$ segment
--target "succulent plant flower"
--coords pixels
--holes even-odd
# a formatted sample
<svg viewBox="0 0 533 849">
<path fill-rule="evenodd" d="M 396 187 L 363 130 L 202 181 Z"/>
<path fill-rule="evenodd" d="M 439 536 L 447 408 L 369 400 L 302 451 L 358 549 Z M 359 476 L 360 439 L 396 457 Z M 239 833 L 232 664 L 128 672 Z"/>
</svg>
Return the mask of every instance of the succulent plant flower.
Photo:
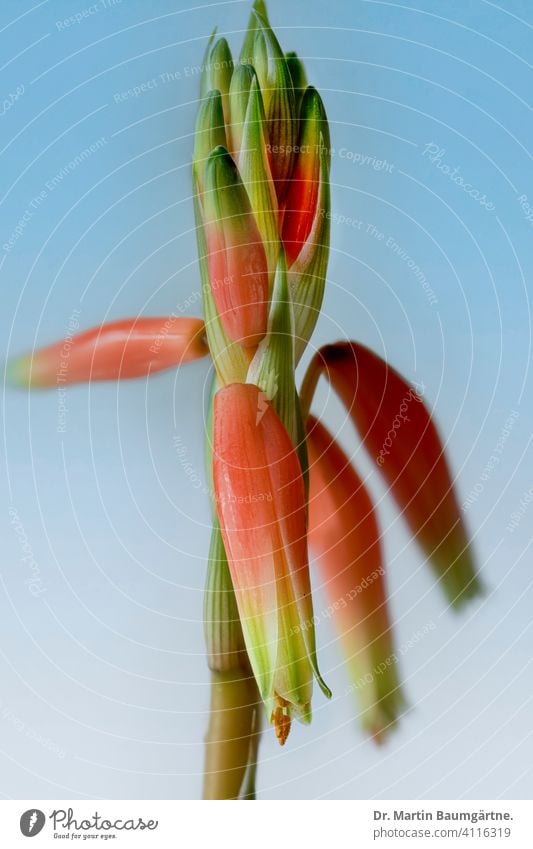
<svg viewBox="0 0 533 849">
<path fill-rule="evenodd" d="M 362 726 L 380 742 L 394 725 L 404 704 L 400 685 L 387 604 L 385 573 L 377 519 L 371 500 L 363 483 L 340 446 L 320 422 L 310 415 L 307 422 L 307 435 L 309 458 L 309 545 L 317 560 L 322 584 L 329 599 L 332 620 L 344 650 L 351 688 L 359 700 Z"/>
<path fill-rule="evenodd" d="M 209 353 L 205 338 L 204 322 L 199 318 L 173 317 L 123 319 L 96 327 L 11 361 L 8 366 L 8 378 L 13 384 L 38 388 L 92 381 L 102 381 L 135 378 L 178 366 L 205 356 Z"/>
<path fill-rule="evenodd" d="M 479 594 L 481 587 L 475 568 L 471 546 L 455 493 L 452 477 L 439 434 L 420 393 L 383 360 L 367 348 L 354 342 L 342 342 L 320 348 L 308 369 L 304 393 L 309 399 L 320 374 L 325 375 L 349 412 L 367 450 L 386 482 L 411 531 L 433 567 L 450 604 L 459 607 L 468 599 Z"/>
<path fill-rule="evenodd" d="M 304 722 L 310 721 L 313 673 L 325 692 L 330 694 L 319 675 L 316 663 L 312 601 L 308 565 L 305 492 L 299 460 L 293 445 L 282 423 L 270 404 L 254 384 L 234 384 L 219 390 L 215 397 L 214 409 L 213 464 L 214 486 L 219 520 L 249 658 L 270 720 L 282 745 L 286 741 L 293 715 Z"/>
<path fill-rule="evenodd" d="M 94 328 L 8 363 L 7 374 L 12 382 L 34 388 L 76 382 L 140 377 L 210 355 L 214 371 L 207 421 L 207 457 L 213 517 L 205 590 L 204 625 L 211 689 L 204 790 L 206 798 L 255 798 L 254 782 L 261 718 L 264 711 L 281 745 L 286 742 L 294 717 L 306 724 L 311 718 L 313 678 L 327 697 L 331 695 L 318 670 L 308 553 L 311 544 L 331 606 L 365 729 L 380 741 L 397 720 L 404 706 L 391 630 L 377 515 L 357 471 L 325 427 L 309 414 L 318 378 L 324 374 L 345 405 L 367 449 L 435 571 L 451 604 L 457 607 L 481 588 L 438 431 L 418 392 L 383 360 L 354 341 L 325 346 L 313 357 L 299 392 L 295 371 L 315 328 L 324 294 L 330 239 L 330 139 L 325 107 L 316 89 L 308 84 L 303 64 L 294 52 L 284 53 L 271 27 L 263 0 L 255 0 L 237 64 L 225 38 L 210 37 L 205 54 L 192 162 L 193 196 L 204 318 L 128 319 Z"/>
</svg>

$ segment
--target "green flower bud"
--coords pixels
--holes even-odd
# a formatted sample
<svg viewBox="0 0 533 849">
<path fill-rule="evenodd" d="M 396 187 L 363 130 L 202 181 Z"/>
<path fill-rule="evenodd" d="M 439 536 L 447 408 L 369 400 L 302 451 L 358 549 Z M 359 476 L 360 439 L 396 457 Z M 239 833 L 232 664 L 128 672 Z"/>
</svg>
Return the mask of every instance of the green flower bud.
<svg viewBox="0 0 533 849">
<path fill-rule="evenodd" d="M 249 97 L 250 88 L 255 77 L 255 73 L 251 64 L 238 64 L 235 69 L 231 80 L 229 94 L 230 116 L 230 124 L 228 127 L 228 134 L 230 138 L 230 146 L 233 157 L 237 157 L 242 145 L 242 139 Z"/>
<path fill-rule="evenodd" d="M 254 44 L 256 34 L 260 28 L 261 24 L 269 26 L 268 14 L 265 3 L 261 0 L 255 0 L 252 9 L 246 34 L 242 46 L 239 61 L 242 64 L 254 65 Z"/>
<path fill-rule="evenodd" d="M 219 91 L 210 91 L 200 105 L 197 115 L 193 159 L 193 168 L 197 176 L 201 189 L 203 189 L 205 167 L 208 157 L 215 147 L 220 146 L 226 147 L 226 135 L 221 95 Z"/>
<path fill-rule="evenodd" d="M 200 89 L 200 99 L 203 99 L 211 88 L 210 83 L 209 59 L 211 51 L 216 35 L 217 27 L 215 27 L 209 39 L 205 49 L 201 68 Z"/>
<path fill-rule="evenodd" d="M 286 59 L 292 81 L 295 94 L 295 104 L 296 114 L 299 114 L 301 101 L 305 90 L 308 84 L 305 69 L 303 64 L 295 52 L 291 51 L 286 54 Z"/>
<path fill-rule="evenodd" d="M 251 59 L 259 81 L 266 117 L 271 169 L 276 188 L 277 197 L 280 202 L 286 191 L 288 179 L 291 173 L 297 134 L 295 98 L 292 80 L 286 59 L 276 38 L 267 20 L 254 10 L 252 14 L 255 18 L 255 28 L 252 27 L 252 20 L 243 48 L 240 61 L 245 63 Z M 252 56 L 249 55 L 251 33 L 254 33 Z"/>
<path fill-rule="evenodd" d="M 207 256 L 212 295 L 219 315 L 225 330 L 230 339 L 246 348 L 255 347 L 267 331 L 269 284 L 266 254 L 246 190 L 230 154 L 223 148 L 215 148 L 206 165 L 204 200 L 205 228 L 208 252 Z"/>
<path fill-rule="evenodd" d="M 311 231 L 298 257 L 290 269 L 289 280 L 294 309 L 295 323 L 295 359 L 297 364 L 312 334 L 319 316 L 324 294 L 327 267 L 329 256 L 330 224 L 330 190 L 328 168 L 328 157 L 322 135 L 320 141 L 320 152 L 319 187 L 316 213 Z"/>
<path fill-rule="evenodd" d="M 197 175 L 193 171 L 193 195 L 199 263 L 202 287 L 202 296 L 206 335 L 216 371 L 221 384 L 225 385 L 244 380 L 248 365 L 248 361 L 241 346 L 231 341 L 225 331 L 216 307 L 212 294 L 209 274 L 207 241 L 204 226 L 204 215 L 200 192 L 200 187 Z"/>
<path fill-rule="evenodd" d="M 240 174 L 247 191 L 266 254 L 270 281 L 273 281 L 280 246 L 279 229 L 279 217 L 276 193 L 270 170 L 267 149 L 266 126 L 261 94 L 255 75 L 250 89 L 243 131 L 242 144 L 237 162 Z"/>
<path fill-rule="evenodd" d="M 211 90 L 216 90 L 220 91 L 225 121 L 227 126 L 230 120 L 229 111 L 229 91 L 233 69 L 233 58 L 228 44 L 225 38 L 220 38 L 214 43 L 209 52 L 208 58 L 203 70 L 201 89 L 201 96 L 204 97 Z M 213 33 L 211 40 L 215 37 Z"/>
</svg>

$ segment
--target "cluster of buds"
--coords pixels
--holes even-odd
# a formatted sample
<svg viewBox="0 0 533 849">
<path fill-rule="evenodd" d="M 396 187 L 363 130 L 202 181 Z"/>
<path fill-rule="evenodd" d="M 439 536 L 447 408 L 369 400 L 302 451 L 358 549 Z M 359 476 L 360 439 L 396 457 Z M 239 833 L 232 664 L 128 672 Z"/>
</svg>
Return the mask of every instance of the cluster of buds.
<svg viewBox="0 0 533 849">
<path fill-rule="evenodd" d="M 330 196 L 329 191 L 330 147 L 328 125 L 322 100 L 313 86 L 307 86 L 304 69 L 296 54 L 284 55 L 268 21 L 264 5 L 256 1 L 238 64 L 234 63 L 226 39 L 211 37 L 204 60 L 200 106 L 197 118 L 193 164 L 193 183 L 207 336 L 218 379 L 222 385 L 246 381 L 250 363 L 260 343 L 265 351 L 273 311 L 286 290 L 286 310 L 291 312 L 294 361 L 298 362 L 316 324 L 323 298 L 329 247 Z"/>
<path fill-rule="evenodd" d="M 12 362 L 8 373 L 14 383 L 40 387 L 56 385 L 59 368 L 65 383 L 138 377 L 211 354 L 214 370 L 206 440 L 213 515 L 205 597 L 205 634 L 212 679 L 211 718 L 207 741 L 205 796 L 252 798 L 261 717 L 265 714 L 281 745 L 286 742 L 293 718 L 309 723 L 314 679 L 328 698 L 331 694 L 318 669 L 308 548 L 313 552 L 359 706 L 361 724 L 378 742 L 395 726 L 404 706 L 388 608 L 386 578 L 378 518 L 367 490 L 347 455 L 310 411 L 319 377 L 324 376 L 338 395 L 452 606 L 457 607 L 482 590 L 441 440 L 420 392 L 375 354 L 353 341 L 322 347 L 312 358 L 299 391 L 294 374 L 315 326 L 323 299 L 329 247 L 329 133 L 325 110 L 317 91 L 309 85 L 297 54 L 284 54 L 271 28 L 263 1 L 256 0 L 238 63 L 234 62 L 226 39 L 211 37 L 205 55 L 193 159 L 194 200 L 205 318 L 133 319 L 102 326 L 70 338 L 67 355 L 62 342 Z"/>
<path fill-rule="evenodd" d="M 195 138 L 193 178 L 207 339 L 216 371 L 211 440 L 214 504 L 213 551 L 224 550 L 225 558 L 209 558 L 207 596 L 212 600 L 206 624 L 209 663 L 214 673 L 227 671 L 228 656 L 234 659 L 234 669 L 249 663 L 271 722 L 282 745 L 286 740 L 293 717 L 310 721 L 313 677 L 327 696 L 331 695 L 317 667 L 307 545 L 307 468 L 305 432 L 295 384 L 295 368 L 317 321 L 323 297 L 329 244 L 329 136 L 325 110 L 318 92 L 306 83 L 304 69 L 296 54 L 284 54 L 269 24 L 264 3 L 255 3 L 238 63 L 233 61 L 226 39 L 210 39 L 205 58 Z M 233 588 L 240 629 L 229 626 L 227 615 L 227 595 Z M 213 595 L 209 588 L 225 574 L 226 594 Z"/>
</svg>

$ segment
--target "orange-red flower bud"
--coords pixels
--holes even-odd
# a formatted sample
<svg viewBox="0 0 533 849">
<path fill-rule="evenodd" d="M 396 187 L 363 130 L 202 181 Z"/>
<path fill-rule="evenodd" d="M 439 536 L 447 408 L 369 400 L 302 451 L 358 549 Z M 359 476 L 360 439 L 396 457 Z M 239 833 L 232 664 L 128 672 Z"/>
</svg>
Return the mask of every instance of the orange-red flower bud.
<svg viewBox="0 0 533 849">
<path fill-rule="evenodd" d="M 367 348 L 353 341 L 324 346 L 317 354 L 309 374 L 322 370 L 345 405 L 368 451 L 387 483 L 413 534 L 419 542 L 435 570 L 450 603 L 457 606 L 480 591 L 480 583 L 476 573 L 468 537 L 454 491 L 452 478 L 437 429 L 419 393 L 383 360 Z"/>
<path fill-rule="evenodd" d="M 313 617 L 308 565 L 305 493 L 301 469 L 297 454 L 284 426 L 265 396 L 253 384 L 233 384 L 218 391 L 214 401 L 213 476 L 218 515 L 248 654 L 270 720 L 275 726 L 281 743 L 285 742 L 292 715 L 309 722 L 313 671 L 317 674 L 315 652 Z"/>
<path fill-rule="evenodd" d="M 8 366 L 8 376 L 13 383 L 37 388 L 84 382 L 135 378 L 180 365 L 207 355 L 209 351 L 204 337 L 204 322 L 199 318 L 171 316 L 167 318 L 163 317 L 126 319 L 96 327 L 14 360 Z"/>
<path fill-rule="evenodd" d="M 223 147 L 214 150 L 207 162 L 205 178 L 204 206 L 205 228 L 207 243 L 209 276 L 212 295 L 223 327 L 231 341 L 238 342 L 244 347 L 254 347 L 266 334 L 268 314 L 269 278 L 265 251 L 246 191 L 231 157 Z"/>
<path fill-rule="evenodd" d="M 309 86 L 303 96 L 300 114 L 300 131 L 298 139 L 298 150 L 286 198 L 282 236 L 287 258 L 287 264 L 289 268 L 297 258 L 311 231 L 316 215 L 324 215 L 329 211 L 317 209 L 320 183 L 320 151 L 327 125 L 324 107 L 317 91 Z"/>
<path fill-rule="evenodd" d="M 309 541 L 312 552 L 316 555 L 322 582 L 329 599 L 333 622 L 344 650 L 351 686 L 358 698 L 363 726 L 379 741 L 393 726 L 403 705 L 386 599 L 385 575 L 377 519 L 368 493 L 349 460 L 326 428 L 313 417 L 309 417 L 307 427 L 309 459 Z"/>
</svg>

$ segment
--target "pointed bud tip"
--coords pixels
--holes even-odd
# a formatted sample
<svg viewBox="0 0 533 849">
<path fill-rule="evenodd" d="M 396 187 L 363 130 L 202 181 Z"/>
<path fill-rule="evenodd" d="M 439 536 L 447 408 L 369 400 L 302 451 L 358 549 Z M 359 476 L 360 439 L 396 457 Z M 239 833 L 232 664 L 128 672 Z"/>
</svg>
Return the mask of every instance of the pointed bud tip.
<svg viewBox="0 0 533 849">
<path fill-rule="evenodd" d="M 265 0 L 254 0 L 253 9 L 254 13 L 262 18 L 264 23 L 268 24 L 268 14 L 266 5 Z"/>
<path fill-rule="evenodd" d="M 26 389 L 37 385 L 32 379 L 31 369 L 32 365 L 32 359 L 31 355 L 25 355 L 8 360 L 6 364 L 5 369 L 5 379 L 7 384 L 15 388 L 22 389 Z"/>
<path fill-rule="evenodd" d="M 231 73 L 233 69 L 233 60 L 230 48 L 226 38 L 223 36 L 216 40 L 211 49 L 209 56 L 209 70 L 213 78 L 213 74 L 220 78 L 223 71 Z"/>
<path fill-rule="evenodd" d="M 453 595 L 443 582 L 443 589 L 447 596 L 453 613 L 461 613 L 471 603 L 486 596 L 486 586 L 476 573 L 473 561 L 472 560 L 468 568 L 472 576 L 468 583 L 460 588 L 457 594 Z"/>
</svg>

